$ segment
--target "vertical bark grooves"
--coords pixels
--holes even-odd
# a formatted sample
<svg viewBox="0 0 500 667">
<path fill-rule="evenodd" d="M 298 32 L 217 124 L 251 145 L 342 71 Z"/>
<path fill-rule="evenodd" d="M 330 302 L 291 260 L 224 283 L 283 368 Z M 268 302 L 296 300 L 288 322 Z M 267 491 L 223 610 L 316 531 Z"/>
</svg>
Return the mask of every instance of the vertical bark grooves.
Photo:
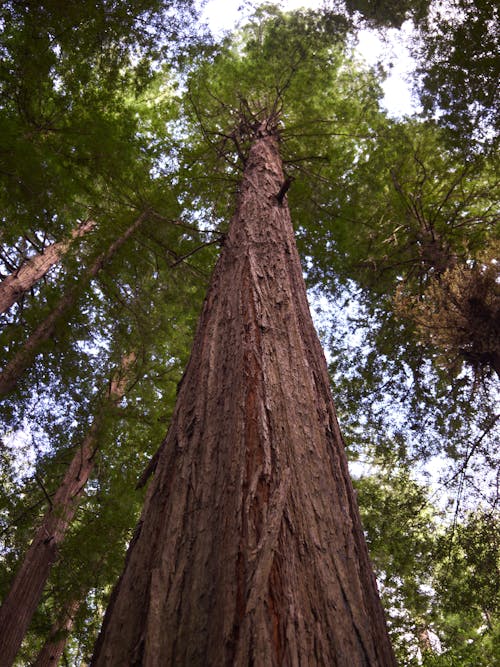
<svg viewBox="0 0 500 667">
<path fill-rule="evenodd" d="M 20 268 L 0 282 L 0 314 L 6 311 L 26 292 L 30 289 L 49 271 L 51 267 L 58 263 L 71 246 L 71 242 L 77 238 L 81 237 L 92 230 L 95 225 L 94 221 L 89 220 L 81 224 L 72 231 L 71 239 L 54 243 L 46 248 L 43 252 L 36 255 L 25 261 Z"/>
<path fill-rule="evenodd" d="M 286 199 L 278 199 L 284 180 L 276 137 L 262 125 L 250 152 L 241 186 L 238 210 L 233 220 L 206 299 L 171 426 L 159 454 L 155 476 L 151 482 L 140 524 L 128 552 L 124 572 L 112 595 L 92 662 L 93 667 L 122 665 L 203 667 L 210 666 L 384 666 L 395 665 L 360 523 L 330 392 L 326 363 L 312 323 Z"/>
<path fill-rule="evenodd" d="M 14 389 L 21 376 L 30 365 L 35 357 L 41 345 L 51 337 L 59 320 L 75 305 L 82 289 L 88 285 L 98 274 L 104 266 L 136 231 L 145 220 L 148 212 L 144 212 L 126 229 L 124 233 L 111 244 L 105 252 L 101 254 L 87 270 L 77 285 L 64 293 L 56 306 L 38 326 L 0 373 L 0 396 L 7 394 Z"/>
<path fill-rule="evenodd" d="M 59 545 L 63 542 L 67 530 L 76 512 L 80 498 L 93 469 L 105 405 L 97 415 L 81 444 L 77 449 L 53 498 L 52 504 L 43 518 L 15 576 L 10 588 L 0 608 L 0 667 L 11 667 L 18 652 L 33 615 L 38 605 L 51 570 L 58 556 Z M 106 402 L 115 404 L 123 397 L 126 386 L 124 379 L 135 359 L 134 353 L 123 356 L 121 367 L 112 379 Z"/>
</svg>

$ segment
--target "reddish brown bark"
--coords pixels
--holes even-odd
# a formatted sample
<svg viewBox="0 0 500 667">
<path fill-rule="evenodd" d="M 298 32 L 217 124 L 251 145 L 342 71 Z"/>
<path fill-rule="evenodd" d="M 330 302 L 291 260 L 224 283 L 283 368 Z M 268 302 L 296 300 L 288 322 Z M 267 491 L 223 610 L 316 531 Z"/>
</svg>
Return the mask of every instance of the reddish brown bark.
<svg viewBox="0 0 500 667">
<path fill-rule="evenodd" d="M 80 600 L 71 600 L 64 609 L 60 617 L 54 624 L 51 629 L 50 634 L 32 666 L 33 667 L 56 667 L 59 663 L 63 653 L 74 623 L 74 619 L 80 605 Z"/>
<path fill-rule="evenodd" d="M 77 286 L 68 290 L 61 298 L 56 306 L 34 331 L 5 367 L 0 374 L 0 396 L 7 394 L 14 389 L 17 383 L 24 372 L 31 364 L 42 344 L 51 337 L 57 324 L 75 304 L 82 290 L 92 279 L 96 277 L 103 267 L 135 232 L 147 217 L 147 213 L 142 213 L 122 235 L 113 242 L 105 252 L 101 254 L 87 270 Z"/>
<path fill-rule="evenodd" d="M 126 382 L 126 372 L 135 359 L 134 355 L 127 355 L 122 361 L 122 367 L 111 383 L 107 399 L 91 426 L 88 433 L 76 451 L 52 500 L 52 504 L 43 519 L 28 550 L 15 576 L 10 589 L 0 608 L 0 667 L 10 667 L 13 663 L 33 615 L 38 605 L 46 582 L 52 567 L 58 556 L 59 547 L 74 516 L 80 499 L 93 468 L 95 455 L 98 447 L 99 433 L 106 404 L 118 402 L 124 394 Z"/>
<path fill-rule="evenodd" d="M 86 221 L 73 230 L 72 234 L 70 239 L 55 243 L 45 248 L 43 252 L 36 255 L 25 261 L 18 270 L 5 278 L 0 284 L 0 314 L 9 309 L 23 294 L 31 288 L 49 271 L 51 267 L 58 263 L 71 246 L 72 241 L 84 235 L 93 229 L 95 222 L 91 221 Z"/>
<path fill-rule="evenodd" d="M 233 218 L 203 309 L 191 356 L 180 390 L 171 428 L 162 446 L 141 519 L 128 552 L 124 572 L 112 596 L 91 665 L 95 667 L 136 666 L 235 667 L 314 666 L 391 666 L 395 664 L 369 560 L 330 392 L 325 360 L 311 319 L 286 199 L 279 197 L 284 181 L 275 133 L 262 125 L 252 146 L 242 181 L 237 215 Z"/>
</svg>

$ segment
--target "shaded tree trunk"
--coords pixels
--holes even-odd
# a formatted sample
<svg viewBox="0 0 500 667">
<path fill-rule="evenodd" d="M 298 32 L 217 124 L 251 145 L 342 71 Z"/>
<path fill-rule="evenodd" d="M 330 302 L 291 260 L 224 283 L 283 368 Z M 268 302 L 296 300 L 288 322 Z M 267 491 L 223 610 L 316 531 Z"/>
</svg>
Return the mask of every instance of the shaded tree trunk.
<svg viewBox="0 0 500 667">
<path fill-rule="evenodd" d="M 61 298 L 56 306 L 40 324 L 8 363 L 0 374 L 0 396 L 7 394 L 13 390 L 25 370 L 29 367 L 36 355 L 41 345 L 51 337 L 59 320 L 74 306 L 83 288 L 89 284 L 92 279 L 96 277 L 105 264 L 112 259 L 115 254 L 146 219 L 147 213 L 143 212 L 126 231 L 110 245 L 108 249 L 98 257 L 86 272 L 76 287 L 69 289 Z"/>
<path fill-rule="evenodd" d="M 247 161 L 236 214 L 233 219 L 208 292 L 169 432 L 160 450 L 143 513 L 127 555 L 125 569 L 111 598 L 92 662 L 93 667 L 138 666 L 232 667 L 294 665 L 342 667 L 395 665 L 349 475 L 344 449 L 332 402 L 325 359 L 312 322 L 285 194 L 276 130 L 264 123 L 258 130 Z"/>
<path fill-rule="evenodd" d="M 5 278 L 0 284 L 0 314 L 6 311 L 26 292 L 36 284 L 50 269 L 53 266 L 60 261 L 63 256 L 69 249 L 73 240 L 82 236 L 92 230 L 95 225 L 95 221 L 86 221 L 73 230 L 71 239 L 52 244 L 46 248 L 43 252 L 36 255 L 25 261 L 20 268 Z"/>
<path fill-rule="evenodd" d="M 99 435 L 105 410 L 109 404 L 115 404 L 123 397 L 127 382 L 127 371 L 135 358 L 134 354 L 122 358 L 122 366 L 111 382 L 107 398 L 93 422 L 85 438 L 75 452 L 63 478 L 25 556 L 15 576 L 10 589 L 0 608 L 0 667 L 10 667 L 13 663 L 41 597 L 45 585 L 53 565 L 57 559 L 60 545 L 74 516 L 87 482 L 92 471 L 99 442 Z"/>
<path fill-rule="evenodd" d="M 80 606 L 80 600 L 71 600 L 66 606 L 58 620 L 52 626 L 49 637 L 40 651 L 32 667 L 55 667 L 59 664 L 74 623 L 74 619 Z"/>
</svg>

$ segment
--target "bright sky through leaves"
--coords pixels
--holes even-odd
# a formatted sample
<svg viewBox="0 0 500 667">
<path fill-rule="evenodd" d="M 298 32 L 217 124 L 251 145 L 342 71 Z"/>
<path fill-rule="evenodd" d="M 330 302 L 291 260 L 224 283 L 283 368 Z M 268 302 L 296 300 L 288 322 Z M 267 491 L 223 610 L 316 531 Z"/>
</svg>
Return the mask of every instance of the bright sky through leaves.
<svg viewBox="0 0 500 667">
<path fill-rule="evenodd" d="M 361 30 L 359 36 L 358 53 L 369 65 L 374 65 L 381 60 L 390 72 L 382 87 L 384 91 L 383 105 L 391 115 L 400 117 L 412 113 L 415 109 L 415 105 L 412 99 L 409 81 L 413 67 L 413 61 L 404 42 L 410 37 L 411 26 L 407 22 L 400 31 L 393 29 L 387 31 L 386 41 L 382 42 L 375 30 Z M 208 0 L 203 15 L 213 31 L 217 32 L 231 29 L 251 12 L 251 6 L 239 1 L 215 0 Z M 292 10 L 303 8 L 320 9 L 323 4 L 320 0 L 283 0 L 279 5 L 286 10 Z"/>
</svg>

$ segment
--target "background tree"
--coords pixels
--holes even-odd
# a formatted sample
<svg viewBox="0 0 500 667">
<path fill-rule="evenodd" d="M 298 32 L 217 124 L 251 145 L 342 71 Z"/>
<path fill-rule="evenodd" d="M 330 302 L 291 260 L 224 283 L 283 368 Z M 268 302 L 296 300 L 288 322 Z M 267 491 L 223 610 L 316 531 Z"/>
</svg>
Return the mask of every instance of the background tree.
<svg viewBox="0 0 500 667">
<path fill-rule="evenodd" d="M 59 561 L 42 599 L 42 606 L 34 620 L 30 634 L 19 658 L 19 665 L 34 659 L 34 654 L 62 607 L 90 590 L 75 619 L 83 652 L 90 650 L 98 624 L 103 597 L 119 571 L 124 548 L 141 502 L 142 494 L 134 489 L 152 454 L 151 447 L 164 428 L 175 393 L 192 328 L 191 313 L 186 307 L 186 299 L 199 300 L 188 280 L 172 280 L 170 290 L 164 281 L 162 295 L 157 294 L 156 283 L 143 274 L 133 287 L 141 298 L 138 303 L 132 290 L 118 302 L 114 296 L 110 316 L 115 351 L 136 342 L 138 374 L 144 376 L 141 382 L 136 381 L 124 400 L 100 414 L 99 445 L 90 463 L 89 480 L 72 525 L 58 554 Z M 22 485 L 17 498 L 10 495 L 6 487 L 2 503 L 6 524 L 10 517 L 21 514 L 23 519 L 5 527 L 6 540 L 3 553 L 5 571 L 2 585 L 6 586 L 29 537 L 30 525 L 40 522 L 39 513 L 46 503 L 54 503 L 53 491 L 59 486 L 61 475 L 72 458 L 78 463 L 81 438 L 89 421 L 89 412 L 99 399 L 91 390 L 93 378 L 91 371 L 80 388 L 90 399 L 83 405 L 64 387 L 49 401 L 40 406 L 41 411 L 38 437 L 48 442 L 45 454 L 37 463 L 35 478 Z M 58 424 L 49 424 L 46 409 L 56 418 L 59 402 L 64 399 L 74 404 L 72 411 L 63 410 Z M 73 438 L 66 426 L 66 419 L 78 417 L 84 422 L 73 427 Z M 26 504 L 26 497 L 39 501 L 22 516 Z M 100 564 L 96 574 L 96 559 Z M 137 441 L 145 443 L 138 448 Z"/>
<path fill-rule="evenodd" d="M 88 220 L 78 225 L 71 233 L 71 239 L 54 243 L 43 249 L 43 251 L 23 261 L 19 268 L 4 278 L 0 284 L 0 312 L 2 313 L 6 311 L 41 279 L 54 265 L 58 263 L 71 246 L 71 242 L 89 232 L 95 225 L 94 221 Z"/>
<path fill-rule="evenodd" d="M 32 543 L 26 553 L 17 571 L 10 590 L 0 608 L 0 652 L 6 665 L 12 663 L 19 649 L 34 612 L 37 607 L 52 566 L 57 559 L 60 546 L 75 515 L 80 500 L 93 469 L 99 443 L 104 412 L 121 401 L 130 382 L 136 357 L 134 351 L 123 354 L 119 368 L 115 370 L 93 421 L 88 432 L 76 450 L 59 486 L 50 502 L 50 507 L 37 530 Z"/>
<path fill-rule="evenodd" d="M 499 19 L 497 3 L 492 0 L 460 0 L 404 2 L 394 2 L 390 0 L 346 0 L 344 4 L 349 14 L 362 17 L 362 23 L 380 29 L 383 36 L 387 28 L 400 28 L 405 21 L 411 20 L 414 28 L 414 39 L 411 49 L 417 63 L 414 89 L 423 105 L 423 113 L 428 118 L 436 118 L 440 126 L 446 129 L 450 143 L 465 155 L 494 150 L 497 145 L 499 129 L 498 66 L 496 56 L 499 47 L 498 32 Z"/>
<path fill-rule="evenodd" d="M 88 218 L 91 209 L 96 223 L 92 234 L 68 256 L 57 274 L 51 273 L 43 284 L 34 288 L 33 299 L 28 296 L 6 315 L 2 341 L 5 363 L 19 356 L 26 340 L 34 341 L 38 336 L 21 336 L 19 331 L 44 332 L 46 350 L 65 347 L 60 335 L 77 310 L 84 310 L 82 290 L 76 290 L 74 276 L 82 272 L 82 263 L 92 267 L 107 245 L 109 249 L 124 230 L 151 205 L 159 186 L 152 177 L 160 147 L 166 140 L 165 131 L 155 139 L 160 113 L 164 124 L 173 118 L 171 95 L 166 84 L 162 96 L 153 79 L 153 57 L 163 51 L 179 52 L 181 42 L 178 35 L 189 28 L 191 3 L 130 3 L 115 6 L 82 2 L 70 11 L 57 3 L 5 4 L 3 10 L 2 47 L 4 51 L 0 117 L 4 125 L 2 158 L 5 162 L 0 185 L 4 220 L 1 240 L 4 273 L 18 275 L 26 259 L 69 236 L 79 222 Z M 172 193 L 162 195 L 158 213 L 173 222 L 179 210 Z M 62 321 L 47 328 L 42 324 L 58 310 L 68 294 L 72 296 Z M 147 32 L 143 28 L 144 20 L 151 26 Z M 168 11 L 175 6 L 178 13 Z"/>
<path fill-rule="evenodd" d="M 369 24 L 377 27 L 400 28 L 405 21 L 411 18 L 418 21 L 426 16 L 431 0 L 418 0 L 417 2 L 407 1 L 398 2 L 397 0 L 345 0 L 345 8 L 349 14 L 359 13 L 365 21 Z"/>
</svg>

